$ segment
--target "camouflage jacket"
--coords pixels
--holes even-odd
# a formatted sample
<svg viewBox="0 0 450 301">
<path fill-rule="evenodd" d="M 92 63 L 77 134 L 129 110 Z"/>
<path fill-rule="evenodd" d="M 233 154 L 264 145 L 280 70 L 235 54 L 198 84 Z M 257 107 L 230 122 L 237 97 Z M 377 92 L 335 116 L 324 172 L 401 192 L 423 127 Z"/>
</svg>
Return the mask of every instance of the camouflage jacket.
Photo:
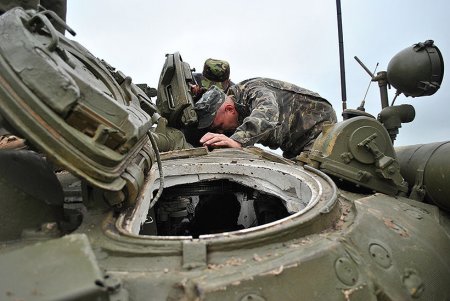
<svg viewBox="0 0 450 301">
<path fill-rule="evenodd" d="M 315 138 L 320 134 L 324 122 L 336 123 L 337 119 L 331 104 L 316 93 L 286 82 L 265 78 L 254 78 L 236 84 L 229 89 L 228 94 L 234 96 L 236 108 L 239 114 L 239 126 L 230 137 L 244 146 L 260 143 L 273 149 L 281 148 L 284 157 L 292 158 L 299 154 L 302 150 L 310 148 Z"/>
</svg>

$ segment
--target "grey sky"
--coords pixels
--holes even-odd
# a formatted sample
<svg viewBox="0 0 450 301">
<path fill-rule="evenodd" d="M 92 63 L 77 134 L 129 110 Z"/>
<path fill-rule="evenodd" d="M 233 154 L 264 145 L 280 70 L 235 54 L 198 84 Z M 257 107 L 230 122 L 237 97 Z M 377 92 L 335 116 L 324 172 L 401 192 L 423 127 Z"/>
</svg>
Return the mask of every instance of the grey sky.
<svg viewBox="0 0 450 301">
<path fill-rule="evenodd" d="M 340 118 L 342 109 L 341 100 L 336 12 L 335 0 L 308 1 L 290 0 L 230 0 L 226 1 L 144 0 L 119 1 L 115 0 L 69 0 L 67 22 L 77 33 L 75 39 L 96 55 L 133 78 L 134 83 L 146 83 L 156 88 L 165 53 L 181 52 L 183 59 L 200 72 L 204 61 L 209 57 L 228 60 L 231 65 L 231 78 L 235 82 L 258 76 L 269 77 L 287 81 L 318 92 L 332 103 Z M 348 108 L 356 108 L 362 100 L 369 83 L 369 77 L 353 58 L 356 54 L 371 71 L 379 61 L 378 71 L 385 70 L 391 57 L 403 49 L 415 43 L 433 39 L 441 51 L 445 60 L 450 60 L 450 40 L 448 36 L 450 21 L 450 2 L 443 0 L 422 1 L 416 0 L 380 0 L 374 1 L 342 0 Z M 450 113 L 450 88 L 445 74 L 441 89 L 434 96 L 418 98 L 399 97 L 395 104 L 410 103 L 417 109 L 414 123 L 404 124 L 395 144 L 402 145 L 449 140 L 450 124 L 447 120 Z M 366 110 L 376 116 L 380 110 L 378 83 L 372 83 L 366 102 Z M 391 89 L 389 93 L 391 101 L 395 91 Z"/>
</svg>

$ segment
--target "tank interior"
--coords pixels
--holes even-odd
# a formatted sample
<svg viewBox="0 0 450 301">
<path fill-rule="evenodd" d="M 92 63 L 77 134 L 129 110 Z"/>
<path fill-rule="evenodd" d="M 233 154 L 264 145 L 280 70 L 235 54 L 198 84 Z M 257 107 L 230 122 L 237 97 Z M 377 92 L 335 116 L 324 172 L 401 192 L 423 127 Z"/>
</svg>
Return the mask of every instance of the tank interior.
<svg viewBox="0 0 450 301">
<path fill-rule="evenodd" d="M 135 206 L 126 213 L 122 214 L 117 225 L 119 230 L 125 235 L 148 237 L 158 237 L 165 239 L 195 238 L 204 235 L 215 235 L 236 231 L 256 231 L 262 227 L 270 227 L 281 220 L 302 214 L 315 206 L 323 192 L 322 180 L 310 172 L 288 165 L 243 158 L 238 160 L 232 157 L 233 152 L 222 152 L 221 156 L 194 158 L 189 157 L 178 160 L 163 162 L 163 180 L 161 184 L 159 175 L 155 167 L 149 174 L 148 180 L 142 189 Z M 159 198 L 155 197 L 161 185 L 164 187 Z"/>
<path fill-rule="evenodd" d="M 191 236 L 196 238 L 201 235 L 235 231 L 250 228 L 279 220 L 290 215 L 283 201 L 279 198 L 238 183 L 224 179 L 219 180 L 206 181 L 173 186 L 165 189 L 161 197 L 154 207 L 149 210 L 146 220 L 142 225 L 139 234 L 144 235 L 173 236 Z"/>
</svg>

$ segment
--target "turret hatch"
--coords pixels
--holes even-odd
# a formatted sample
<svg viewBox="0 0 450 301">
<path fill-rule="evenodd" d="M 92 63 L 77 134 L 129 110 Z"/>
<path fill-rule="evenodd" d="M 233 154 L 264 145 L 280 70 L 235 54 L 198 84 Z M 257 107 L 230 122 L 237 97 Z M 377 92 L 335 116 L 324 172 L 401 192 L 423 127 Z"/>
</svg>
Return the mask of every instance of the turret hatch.
<svg viewBox="0 0 450 301">
<path fill-rule="evenodd" d="M 126 181 L 121 177 L 130 162 L 148 143 L 147 132 L 152 125 L 150 113 L 141 109 L 141 102 L 150 103 L 148 97 L 131 82 L 131 78 L 123 76 L 120 72 L 113 73 L 111 68 L 88 52 L 85 48 L 56 31 L 50 21 L 52 13 L 48 11 L 38 12 L 15 8 L 0 17 L 0 113 L 7 123 L 39 150 L 65 168 L 98 187 L 110 190 L 121 190 Z M 147 151 L 151 153 L 151 148 L 146 147 Z"/>
</svg>

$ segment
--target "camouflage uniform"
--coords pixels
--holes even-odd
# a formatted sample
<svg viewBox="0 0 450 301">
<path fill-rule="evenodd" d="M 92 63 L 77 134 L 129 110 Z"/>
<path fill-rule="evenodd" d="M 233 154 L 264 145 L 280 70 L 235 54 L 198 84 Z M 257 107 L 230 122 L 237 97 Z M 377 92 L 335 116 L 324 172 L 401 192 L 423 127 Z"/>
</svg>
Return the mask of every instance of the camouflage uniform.
<svg viewBox="0 0 450 301">
<path fill-rule="evenodd" d="M 239 83 L 230 88 L 228 94 L 233 96 L 239 116 L 239 126 L 230 137 L 244 146 L 260 143 L 273 149 L 281 148 L 284 157 L 289 158 L 295 157 L 303 150 L 307 150 L 311 147 L 314 140 L 322 131 L 322 127 L 325 122 L 335 123 L 337 120 L 335 112 L 329 102 L 316 93 L 286 82 L 264 78 L 254 78 Z"/>
</svg>

